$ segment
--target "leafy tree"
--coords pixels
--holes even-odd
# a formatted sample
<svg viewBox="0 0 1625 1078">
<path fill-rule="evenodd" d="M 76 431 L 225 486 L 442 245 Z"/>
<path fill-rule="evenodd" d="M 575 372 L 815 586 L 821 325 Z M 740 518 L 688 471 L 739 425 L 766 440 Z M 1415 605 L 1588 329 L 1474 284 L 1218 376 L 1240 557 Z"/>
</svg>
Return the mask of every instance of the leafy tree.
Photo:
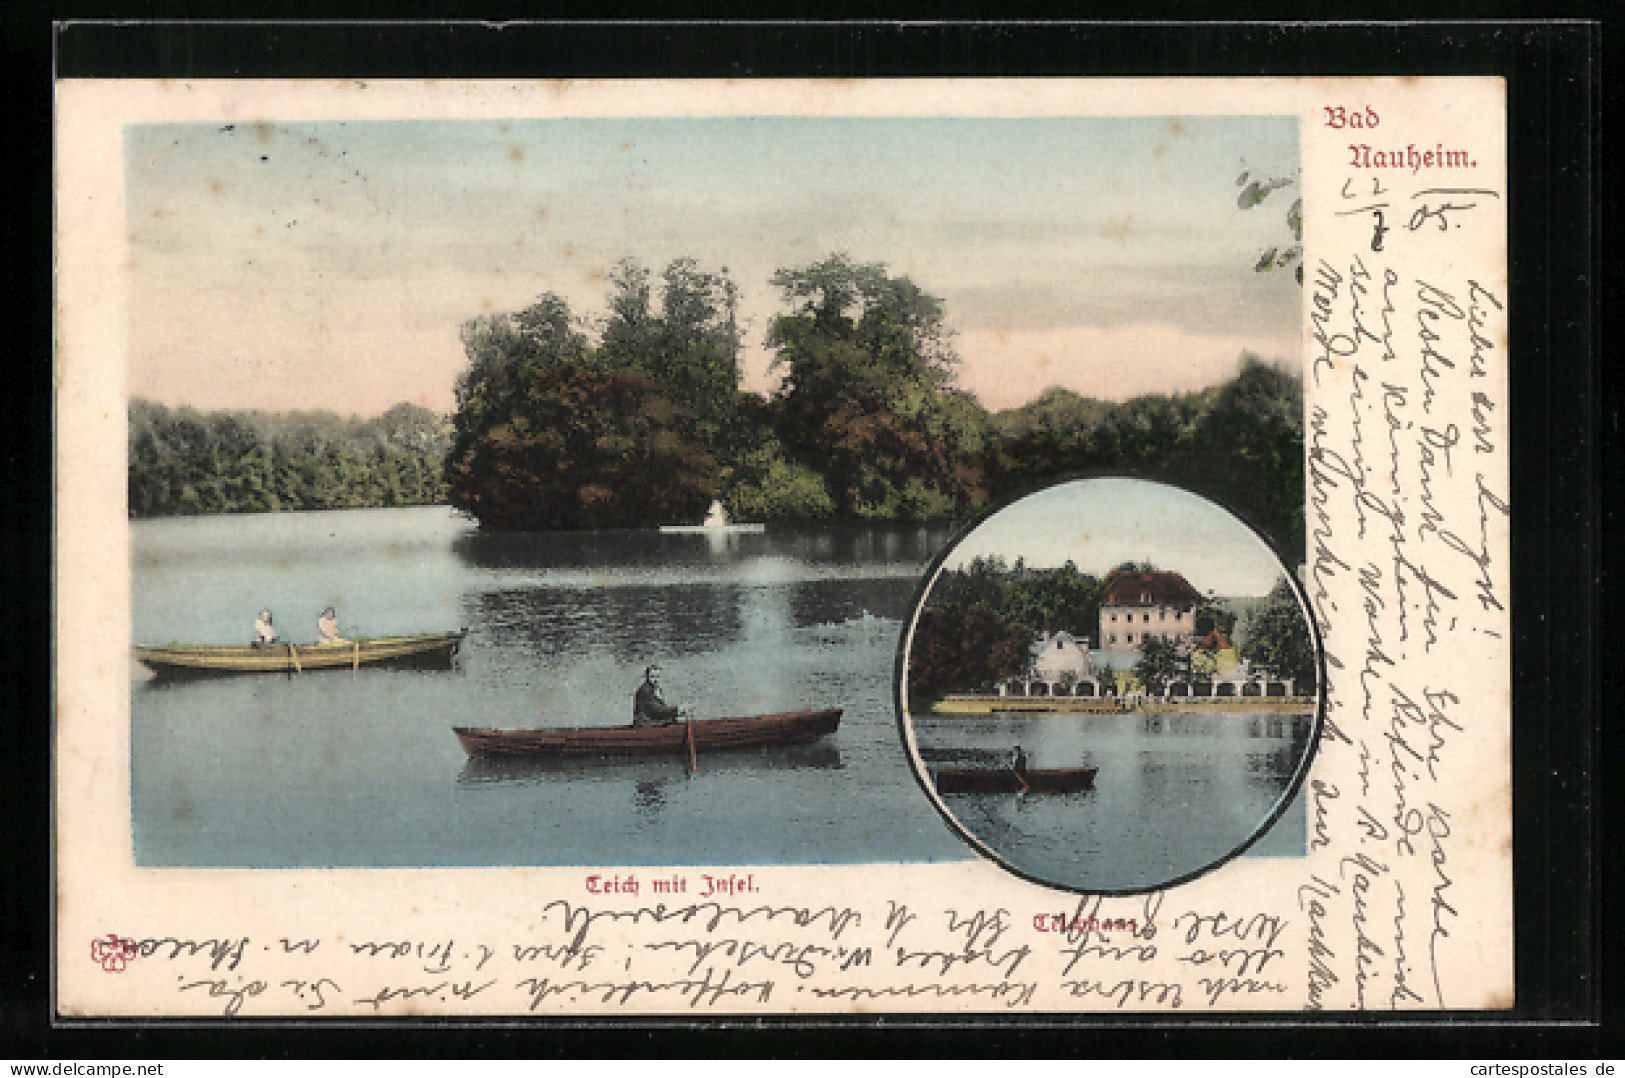
<svg viewBox="0 0 1625 1078">
<path fill-rule="evenodd" d="M 1176 645 L 1168 641 L 1153 638 L 1144 640 L 1140 647 L 1140 657 L 1133 668 L 1133 675 L 1150 695 L 1161 695 L 1171 680 L 1181 673 L 1184 665 Z"/>
<path fill-rule="evenodd" d="M 909 652 L 908 683 L 911 702 L 915 705 L 950 691 L 983 688 L 1021 672 L 1027 662 L 1028 638 L 1020 628 L 993 612 L 978 606 L 930 606 L 917 621 Z"/>
<path fill-rule="evenodd" d="M 1286 580 L 1282 577 L 1271 590 L 1264 606 L 1253 614 L 1247 628 L 1247 638 L 1240 655 L 1252 665 L 1280 678 L 1294 679 L 1300 692 L 1308 692 L 1316 682 L 1316 663 L 1311 636 L 1295 593 Z"/>
<path fill-rule="evenodd" d="M 1304 558 L 1304 499 L 1303 403 L 1301 382 L 1294 376 L 1247 357 L 1236 378 L 1216 388 L 1202 422 L 1168 463 L 1166 475 L 1235 508 L 1272 538 L 1294 563 Z"/>
<path fill-rule="evenodd" d="M 718 492 L 735 517 L 756 521 L 795 520 L 816 520 L 834 515 L 835 507 L 822 477 L 813 469 L 789 460 L 776 440 L 743 453 L 721 469 Z"/>
<path fill-rule="evenodd" d="M 844 255 L 834 255 L 814 265 L 777 271 L 773 279 L 792 311 L 775 319 L 768 338 L 784 376 L 778 434 L 793 459 L 820 471 L 841 516 L 880 519 L 923 519 L 948 516 L 986 500 L 979 459 L 987 436 L 987 414 L 970 397 L 948 391 L 956 358 L 950 343 L 941 302 L 905 278 L 888 277 L 882 264 L 855 264 Z"/>
<path fill-rule="evenodd" d="M 632 260 L 622 261 L 611 275 L 608 309 L 597 346 L 586 337 L 563 298 L 549 293 L 521 312 L 473 318 L 462 327 L 468 366 L 458 383 L 451 475 L 453 502 L 495 528 L 570 528 L 644 525 L 698 516 L 714 493 L 717 457 L 746 451 L 730 444 L 738 405 L 740 335 L 736 316 L 737 290 L 725 273 L 706 273 L 691 259 L 677 259 L 667 266 L 656 287 L 648 270 Z M 801 490 L 803 503 L 817 505 L 812 492 Z"/>
<path fill-rule="evenodd" d="M 1227 610 L 1215 603 L 1208 601 L 1200 605 L 1194 613 L 1193 624 L 1195 637 L 1199 640 L 1216 630 L 1228 638 L 1232 636 L 1237 618 L 1236 614 Z"/>
<path fill-rule="evenodd" d="M 560 366 L 532 374 L 507 401 L 499 418 L 477 438 L 457 447 L 449 466 L 452 505 L 475 516 L 483 526 L 504 530 L 537 530 L 647 526 L 654 522 L 697 517 L 711 500 L 716 462 L 693 433 L 694 417 L 673 400 L 667 390 L 644 376 L 628 372 L 601 373 L 574 366 Z"/>
<path fill-rule="evenodd" d="M 609 310 L 595 359 L 601 369 L 635 371 L 667 387 L 676 401 L 698 419 L 709 439 L 714 439 L 735 416 L 740 374 L 741 335 L 737 319 L 738 289 L 724 270 L 715 274 L 701 270 L 693 258 L 679 258 L 668 264 L 661 277 L 660 309 L 656 312 L 649 271 L 632 259 L 623 260 L 612 275 Z"/>
<path fill-rule="evenodd" d="M 454 422 L 457 454 L 467 452 L 471 442 L 500 421 L 508 403 L 537 373 L 560 366 L 586 367 L 592 365 L 588 339 L 576 328 L 567 301 L 552 292 L 541 296 L 536 303 L 517 313 L 489 314 L 472 319 L 463 325 L 461 335 L 469 364 L 457 382 Z"/>
<path fill-rule="evenodd" d="M 418 455 L 444 453 L 449 428 L 445 417 L 419 405 L 403 402 L 393 406 L 377 417 L 362 424 L 361 431 L 366 435 L 376 439 L 381 446 L 395 453 Z"/>
<path fill-rule="evenodd" d="M 821 474 L 812 468 L 792 460 L 775 430 L 782 411 L 780 402 L 770 402 L 755 394 L 741 392 L 736 398 L 735 417 L 717 439 L 719 463 L 717 496 L 735 518 L 754 521 L 815 520 L 833 516 L 836 508 Z"/>
</svg>

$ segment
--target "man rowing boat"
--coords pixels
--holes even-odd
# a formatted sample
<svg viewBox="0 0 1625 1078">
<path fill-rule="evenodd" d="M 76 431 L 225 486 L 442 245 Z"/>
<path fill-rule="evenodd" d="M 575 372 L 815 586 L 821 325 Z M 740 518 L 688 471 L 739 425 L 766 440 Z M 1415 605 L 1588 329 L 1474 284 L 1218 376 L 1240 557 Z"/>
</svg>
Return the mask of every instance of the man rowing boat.
<svg viewBox="0 0 1625 1078">
<path fill-rule="evenodd" d="M 646 668 L 644 681 L 635 692 L 633 711 L 633 726 L 638 727 L 669 725 L 677 721 L 680 709 L 666 704 L 661 697 L 654 677 L 659 667 L 651 666 Z"/>
</svg>

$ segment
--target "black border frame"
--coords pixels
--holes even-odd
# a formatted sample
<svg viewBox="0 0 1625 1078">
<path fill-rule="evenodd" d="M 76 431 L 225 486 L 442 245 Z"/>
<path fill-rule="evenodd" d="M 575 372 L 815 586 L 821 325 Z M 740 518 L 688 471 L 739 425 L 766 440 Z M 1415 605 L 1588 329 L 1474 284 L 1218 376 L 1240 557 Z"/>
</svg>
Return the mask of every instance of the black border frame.
<svg viewBox="0 0 1625 1078">
<path fill-rule="evenodd" d="M 956 1050 L 1005 1056 L 1124 1052 L 1219 1056 L 1289 1050 L 1296 1055 L 1583 1056 L 1620 1045 L 1604 1028 L 1602 971 L 1620 968 L 1616 936 L 1602 937 L 1602 884 L 1619 880 L 1618 861 L 1602 858 L 1593 786 L 1618 735 L 1600 723 L 1598 659 L 1618 657 L 1618 644 L 1597 636 L 1595 587 L 1612 585 L 1601 561 L 1620 541 L 1618 506 L 1602 503 L 1599 437 L 1618 438 L 1620 386 L 1598 374 L 1597 285 L 1602 212 L 1598 118 L 1619 92 L 1601 80 L 1603 56 L 1618 61 L 1618 34 L 1604 42 L 1599 5 L 1580 12 L 1594 21 L 1469 22 L 1462 15 L 1511 14 L 1511 4 L 1445 4 L 1450 22 L 1365 24 L 961 22 L 555 23 L 527 25 L 188 22 L 50 25 L 82 11 L 29 0 L 9 12 L 2 39 L 12 101 L 25 101 L 14 161 L 50 160 L 50 77 L 606 77 L 1487 74 L 1508 79 L 1511 274 L 1515 841 L 1518 1009 L 1507 1016 L 1413 1015 L 1392 1023 L 1371 1015 L 1313 1032 L 1297 1021 L 1224 1019 L 1189 1036 L 1136 1022 L 990 1023 L 978 1020 L 859 1022 L 808 1029 L 749 1019 L 706 1024 L 573 1022 L 460 1029 L 443 1041 L 444 1025 L 360 1030 L 245 1022 L 239 1029 L 159 1024 L 64 1029 L 50 1025 L 49 985 L 50 805 L 51 627 L 51 187 L 47 168 L 25 174 L 20 213 L 6 215 L 6 238 L 35 257 L 10 274 L 32 348 L 5 367 L 7 428 L 5 594 L 23 597 L 22 611 L 0 627 L 4 719 L 0 736 L 0 1054 L 145 1058 L 466 1054 L 568 1058 L 584 1055 L 939 1055 Z M 282 4 L 282 18 L 397 15 L 468 16 L 444 4 Z M 206 17 L 210 6 L 150 0 L 125 17 Z M 1235 8 L 1204 2 L 1177 16 L 1229 16 Z M 1415 6 L 1388 4 L 1375 15 L 1414 20 Z M 714 14 L 684 5 L 658 14 L 694 18 Z"/>
</svg>

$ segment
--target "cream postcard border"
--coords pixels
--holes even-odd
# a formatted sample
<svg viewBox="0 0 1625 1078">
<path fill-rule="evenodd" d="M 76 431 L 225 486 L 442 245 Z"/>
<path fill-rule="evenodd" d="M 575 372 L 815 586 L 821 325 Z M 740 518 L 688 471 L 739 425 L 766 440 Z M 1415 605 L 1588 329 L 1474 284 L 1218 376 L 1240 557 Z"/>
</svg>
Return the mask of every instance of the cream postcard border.
<svg viewBox="0 0 1625 1078">
<path fill-rule="evenodd" d="M 62 81 L 57 87 L 55 993 L 61 1016 L 663 1015 L 917 1013 L 1165 1012 L 1179 1018 L 1232 1010 L 1489 1009 L 1513 1003 L 1508 615 L 1477 597 L 1508 606 L 1506 267 L 1505 87 L 1499 79 L 1300 79 L 497 82 Z M 1016 879 L 987 864 L 757 867 L 764 904 L 805 913 L 683 930 L 872 952 L 861 978 L 826 960 L 812 974 L 734 960 L 709 983 L 646 947 L 672 927 L 608 917 L 592 922 L 590 942 L 574 934 L 589 911 L 579 869 L 194 870 L 137 868 L 133 862 L 129 792 L 129 533 L 125 513 L 125 276 L 122 128 L 127 123 L 419 118 L 813 114 L 860 116 L 1298 115 L 1306 239 L 1303 330 L 1310 455 L 1308 588 L 1333 655 L 1328 718 L 1351 742 L 1324 740 L 1310 777 L 1310 857 L 1240 860 L 1162 895 L 1085 906 L 1102 917 L 1155 919 L 1157 938 L 1059 939 L 1034 926 L 1075 899 Z M 1395 646 L 1391 586 L 1408 572 L 1381 538 L 1400 498 L 1425 495 L 1438 520 L 1422 535 L 1414 502 L 1405 526 L 1411 588 L 1398 605 L 1429 595 L 1461 624 L 1424 649 L 1422 611 L 1410 615 L 1407 656 L 1381 671 L 1421 713 L 1360 693 L 1379 623 Z M 1425 493 L 1416 477 L 1423 436 L 1410 432 L 1367 462 L 1393 473 L 1393 503 L 1373 486 L 1361 502 L 1344 467 L 1374 404 L 1371 440 L 1387 417 L 1457 439 L 1435 453 Z M 639 955 L 639 990 L 607 988 L 632 969 L 583 968 L 580 953 L 540 973 L 514 966 L 514 945 L 571 941 Z M 1477 202 L 1449 215 L 1443 236 L 1403 228 L 1421 202 Z M 1393 201 L 1385 252 L 1371 251 L 1372 214 L 1350 212 L 1375 196 Z M 389 964 L 356 941 L 418 941 L 418 962 Z M 1473 154 L 1472 182 L 1420 160 L 1436 148 Z M 1358 166 L 1359 147 L 1416 157 L 1416 168 Z M 1405 399 L 1382 410 L 1380 364 L 1405 373 Z M 95 949 L 107 937 L 146 942 L 126 965 Z M 892 961 L 899 946 L 912 955 L 970 955 L 938 976 L 931 958 Z M 1432 323 L 1443 333 L 1433 379 L 1420 330 Z M 1461 309 L 1459 318 L 1418 291 L 1429 284 Z M 1393 360 L 1372 358 L 1385 318 Z M 1446 186 L 1495 194 L 1416 196 Z M 423 947 L 444 945 L 444 958 L 421 961 Z M 1398 760 L 1394 731 L 1418 758 Z M 1400 279 L 1385 298 L 1382 266 Z"/>
</svg>

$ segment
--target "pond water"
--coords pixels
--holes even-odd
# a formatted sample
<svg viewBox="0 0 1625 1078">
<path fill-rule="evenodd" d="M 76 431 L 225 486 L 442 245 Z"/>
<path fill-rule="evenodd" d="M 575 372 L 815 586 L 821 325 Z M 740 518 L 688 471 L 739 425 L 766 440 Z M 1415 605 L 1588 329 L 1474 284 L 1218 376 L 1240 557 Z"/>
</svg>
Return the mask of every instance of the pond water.
<svg viewBox="0 0 1625 1078">
<path fill-rule="evenodd" d="M 947 527 L 805 527 L 720 535 L 637 532 L 492 535 L 444 507 L 133 521 L 133 635 L 135 643 L 248 643 L 257 611 L 269 607 L 284 640 L 314 642 L 318 613 L 332 605 L 347 636 L 374 636 L 468 628 L 468 637 L 453 670 L 369 670 L 158 681 L 131 663 L 132 807 L 137 864 L 155 866 L 731 865 L 956 860 L 975 856 L 922 793 L 898 736 L 892 689 L 897 643 L 923 570 L 951 537 Z M 812 744 L 702 757 L 694 775 L 679 757 L 560 765 L 491 765 L 470 762 L 452 732 L 453 725 L 512 727 L 623 725 L 645 665 L 659 665 L 664 697 L 703 718 L 825 707 L 845 709 L 838 731 Z M 1301 818 L 1283 851 L 1302 853 Z M 1008 740 L 995 728 L 990 747 Z"/>
<path fill-rule="evenodd" d="M 1250 849 L 1257 855 L 1302 856 L 1307 822 L 1301 803 L 1284 806 L 1313 729 L 1313 714 L 1184 711 L 1171 713 L 926 715 L 912 718 L 914 734 L 925 768 L 1003 769 L 1009 765 L 1015 746 L 1020 746 L 1030 768 L 1098 768 L 1092 788 L 1076 793 L 947 793 L 942 804 L 966 831 L 1014 868 L 1040 881 L 1085 891 L 1142 891 L 1182 879 L 1235 855 L 1283 806 L 1287 811 Z"/>
<path fill-rule="evenodd" d="M 946 528 L 896 527 L 774 529 L 764 534 L 668 535 L 650 532 L 491 535 L 445 508 L 424 508 L 134 521 L 134 642 L 248 643 L 257 611 L 269 607 L 284 640 L 314 641 L 319 611 L 333 605 L 347 636 L 469 629 L 453 671 L 368 670 L 179 681 L 152 680 L 137 663 L 132 676 L 132 792 L 136 859 L 141 865 L 288 866 L 747 864 L 961 859 L 971 855 L 921 794 L 898 740 L 891 686 L 897 639 L 921 572 L 949 535 Z M 621 726 L 630 720 L 632 694 L 649 664 L 658 664 L 665 698 L 702 718 L 827 707 L 846 709 L 839 730 L 814 744 L 705 757 L 692 777 L 679 757 L 616 763 L 494 767 L 469 762 L 451 727 Z"/>
</svg>

